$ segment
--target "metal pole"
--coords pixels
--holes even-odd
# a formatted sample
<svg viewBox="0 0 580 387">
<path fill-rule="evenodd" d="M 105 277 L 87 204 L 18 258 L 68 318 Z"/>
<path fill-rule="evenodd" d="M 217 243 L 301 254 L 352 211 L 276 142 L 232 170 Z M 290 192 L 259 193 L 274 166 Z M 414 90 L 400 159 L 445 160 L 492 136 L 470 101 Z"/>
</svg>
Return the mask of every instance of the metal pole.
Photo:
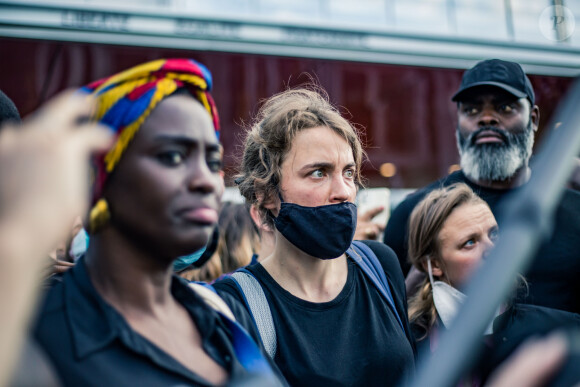
<svg viewBox="0 0 580 387">
<path fill-rule="evenodd" d="M 557 42 L 569 42 L 569 39 L 567 31 L 568 29 L 568 23 L 565 16 L 563 6 L 564 8 L 564 4 L 563 0 L 553 0 L 553 7 L 554 13 L 553 18 L 554 22 L 554 26 Z"/>
<path fill-rule="evenodd" d="M 511 0 L 504 0 L 505 17 L 507 33 L 511 41 L 515 40 L 515 32 L 513 18 L 513 14 L 512 9 Z"/>
<path fill-rule="evenodd" d="M 505 199 L 499 212 L 502 226 L 499 240 L 495 248 L 466 288 L 467 301 L 459 311 L 450 329 L 442 333 L 440 344 L 434 354 L 418 365 L 418 374 L 411 386 L 447 387 L 455 385 L 462 375 L 472 366 L 482 339 L 482 335 L 498 307 L 512 289 L 517 273 L 526 271 L 541 242 L 551 234 L 553 214 L 564 190 L 573 167 L 573 160 L 580 150 L 580 110 L 577 106 L 580 99 L 580 79 L 577 79 L 568 95 L 555 114 L 552 122 L 562 122 L 561 126 L 550 134 L 532 164 L 532 176 L 519 192 Z"/>
</svg>

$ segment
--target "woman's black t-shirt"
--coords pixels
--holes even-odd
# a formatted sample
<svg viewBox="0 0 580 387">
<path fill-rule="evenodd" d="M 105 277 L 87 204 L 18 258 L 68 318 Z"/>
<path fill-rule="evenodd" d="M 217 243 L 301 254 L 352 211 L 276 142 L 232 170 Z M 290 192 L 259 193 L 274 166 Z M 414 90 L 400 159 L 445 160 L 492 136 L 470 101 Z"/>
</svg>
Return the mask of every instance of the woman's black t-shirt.
<svg viewBox="0 0 580 387">
<path fill-rule="evenodd" d="M 404 332 L 392 310 L 376 288 L 354 261 L 348 258 L 348 276 L 345 286 L 336 298 L 329 302 L 313 303 L 297 298 L 280 286 L 259 263 L 248 268 L 261 284 L 271 309 L 278 340 L 275 362 L 291 386 L 381 386 L 398 384 L 409 380 L 414 371 L 414 351 L 410 336 Z M 386 272 L 399 314 L 408 332 L 404 283 L 397 259 L 393 251 L 382 243 L 366 242 L 376 254 Z M 239 290 L 231 278 L 227 278 L 214 285 L 220 294 L 227 293 L 244 302 Z"/>
</svg>

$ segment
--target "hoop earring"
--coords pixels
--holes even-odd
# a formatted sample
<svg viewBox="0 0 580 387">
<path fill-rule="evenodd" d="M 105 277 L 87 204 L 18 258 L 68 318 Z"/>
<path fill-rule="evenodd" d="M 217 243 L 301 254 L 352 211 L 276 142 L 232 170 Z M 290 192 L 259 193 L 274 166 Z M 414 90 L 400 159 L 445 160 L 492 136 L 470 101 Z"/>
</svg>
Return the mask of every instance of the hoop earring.
<svg viewBox="0 0 580 387">
<path fill-rule="evenodd" d="M 97 202 L 93 207 L 90 212 L 89 219 L 89 230 L 90 234 L 94 234 L 98 232 L 109 222 L 110 218 L 110 212 L 108 208 L 108 203 L 104 198 L 100 198 Z"/>
</svg>

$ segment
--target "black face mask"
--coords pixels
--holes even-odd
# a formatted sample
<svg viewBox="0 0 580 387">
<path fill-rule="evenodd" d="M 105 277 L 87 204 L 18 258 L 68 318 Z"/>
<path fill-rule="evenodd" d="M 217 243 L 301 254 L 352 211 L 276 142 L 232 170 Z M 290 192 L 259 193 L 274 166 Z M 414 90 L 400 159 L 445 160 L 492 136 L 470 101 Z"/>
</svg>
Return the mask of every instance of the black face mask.
<svg viewBox="0 0 580 387">
<path fill-rule="evenodd" d="M 322 259 L 331 259 L 340 257 L 344 254 L 351 244 L 355 233 L 357 221 L 357 208 L 355 204 L 349 202 L 313 207 L 306 207 L 291 203 L 282 202 L 279 214 L 274 220 L 277 230 L 290 242 L 304 252 L 312 256 Z"/>
</svg>

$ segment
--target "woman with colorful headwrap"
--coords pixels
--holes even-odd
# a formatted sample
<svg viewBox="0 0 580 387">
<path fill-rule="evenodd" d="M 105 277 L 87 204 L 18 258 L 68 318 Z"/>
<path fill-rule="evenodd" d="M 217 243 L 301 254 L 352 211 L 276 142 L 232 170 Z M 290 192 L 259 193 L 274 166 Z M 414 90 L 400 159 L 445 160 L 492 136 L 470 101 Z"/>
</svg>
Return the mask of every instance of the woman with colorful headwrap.
<svg viewBox="0 0 580 387">
<path fill-rule="evenodd" d="M 196 251 L 205 246 L 218 218 L 221 158 L 217 134 L 219 127 L 216 108 L 210 95 L 211 75 L 207 69 L 193 60 L 171 59 L 148 62 L 83 88 L 97 99 L 97 108 L 93 118 L 108 125 L 117 137 L 113 146 L 95 161 L 94 206 L 90 213 L 91 242 L 85 256 L 49 291 L 35 331 L 36 338 L 50 357 L 64 385 L 152 385 L 220 385 L 256 372 L 274 377 L 270 365 L 253 341 L 258 339 L 249 316 L 238 317 L 237 324 L 212 308 L 184 282 L 173 275 L 173 259 Z M 248 336 L 239 324 L 247 328 L 253 337 Z"/>
</svg>

